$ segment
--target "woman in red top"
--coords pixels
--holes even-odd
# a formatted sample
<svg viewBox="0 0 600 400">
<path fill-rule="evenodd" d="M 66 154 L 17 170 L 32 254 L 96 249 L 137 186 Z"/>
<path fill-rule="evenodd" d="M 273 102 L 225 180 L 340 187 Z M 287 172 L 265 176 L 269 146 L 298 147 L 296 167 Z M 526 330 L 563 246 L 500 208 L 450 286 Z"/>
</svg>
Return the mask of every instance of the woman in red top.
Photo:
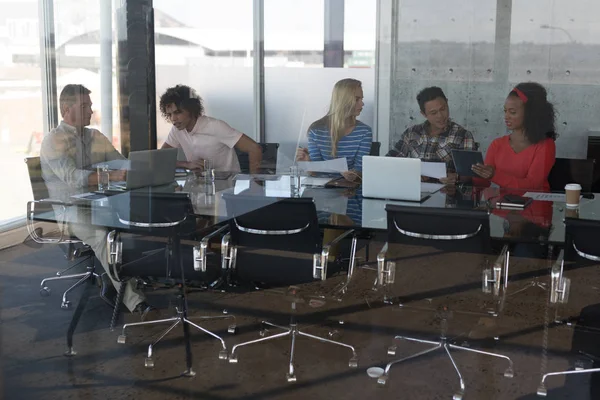
<svg viewBox="0 0 600 400">
<path fill-rule="evenodd" d="M 474 185 L 489 186 L 491 181 L 502 188 L 536 190 L 549 190 L 548 175 L 555 162 L 555 113 L 553 105 L 547 101 L 547 91 L 542 85 L 532 82 L 518 84 L 509 94 L 505 102 L 504 108 L 505 124 L 511 133 L 493 141 L 487 151 L 484 165 L 480 164 L 473 165 L 472 170 L 481 178 L 474 178 Z"/>
</svg>

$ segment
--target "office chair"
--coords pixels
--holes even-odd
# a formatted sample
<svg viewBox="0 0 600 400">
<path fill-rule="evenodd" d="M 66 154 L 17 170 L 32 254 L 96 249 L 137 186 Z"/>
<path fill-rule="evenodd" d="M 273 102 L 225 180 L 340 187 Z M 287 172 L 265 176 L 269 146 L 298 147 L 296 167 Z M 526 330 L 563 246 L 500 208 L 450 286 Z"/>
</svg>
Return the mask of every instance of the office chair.
<svg viewBox="0 0 600 400">
<path fill-rule="evenodd" d="M 25 159 L 27 166 L 34 200 L 27 203 L 27 210 L 26 219 L 29 236 L 34 242 L 41 244 L 58 244 L 65 253 L 65 258 L 72 264 L 65 269 L 56 273 L 56 276 L 43 279 L 40 284 L 40 295 L 45 297 L 50 295 L 51 290 L 46 284 L 51 281 L 76 279 L 77 281 L 63 293 L 61 305 L 61 309 L 70 309 L 71 303 L 67 298 L 70 292 L 90 279 L 100 277 L 95 272 L 94 264 L 95 258 L 91 247 L 69 233 L 66 221 L 59 220 L 54 208 L 61 209 L 63 216 L 70 204 L 62 201 L 50 199 L 49 193 L 42 176 L 40 157 L 30 157 Z M 56 224 L 58 231 L 51 235 L 41 235 L 41 229 L 35 227 L 35 222 L 47 222 Z M 69 271 L 81 265 L 86 265 L 86 272 L 74 274 L 65 274 Z M 110 301 L 104 297 L 104 301 Z"/>
<path fill-rule="evenodd" d="M 180 241 L 182 236 L 188 236 L 196 232 L 196 219 L 191 216 L 193 209 L 188 193 L 153 193 L 149 191 L 112 196 L 109 200 L 112 208 L 116 212 L 119 222 L 138 233 L 156 236 L 167 236 L 167 247 L 140 253 L 141 257 L 130 261 L 123 259 L 127 251 L 122 241 L 123 230 L 114 230 L 108 233 L 109 263 L 113 279 L 123 282 L 135 277 L 169 278 L 177 281 L 179 286 L 178 303 L 175 316 L 159 320 L 125 324 L 117 341 L 123 345 L 126 341 L 126 328 L 167 323 L 171 325 L 149 346 L 144 365 L 148 368 L 154 367 L 154 349 L 159 342 L 178 325 L 182 325 L 186 352 L 186 369 L 182 375 L 192 378 L 195 374 L 192 368 L 192 358 L 189 325 L 218 340 L 221 344 L 220 359 L 227 359 L 228 352 L 225 342 L 221 337 L 197 324 L 193 320 L 233 319 L 234 323 L 229 326 L 228 332 L 236 333 L 235 317 L 231 315 L 189 317 L 188 313 L 186 280 L 205 279 L 206 275 L 200 275 L 192 268 L 187 268 L 195 263 L 184 263 Z M 166 265 L 155 269 L 149 266 L 148 259 L 158 254 L 166 254 Z M 121 284 L 110 328 L 114 327 L 125 290 L 125 284 Z M 209 236 L 216 234 L 212 232 Z"/>
<path fill-rule="evenodd" d="M 594 177 L 595 159 L 578 159 L 556 158 L 555 163 L 549 174 L 548 179 L 551 191 L 564 191 L 567 184 L 572 183 L 579 183 L 582 187 L 582 192 L 591 192 Z"/>
<path fill-rule="evenodd" d="M 294 360 L 296 337 L 302 337 L 347 348 L 353 353 L 349 363 L 349 367 L 357 367 L 358 363 L 357 353 L 353 347 L 347 344 L 313 335 L 305 332 L 299 328 L 294 314 L 299 303 L 310 302 L 310 295 L 302 295 L 302 289 L 295 285 L 317 281 L 325 281 L 334 271 L 328 260 L 330 248 L 344 238 L 353 234 L 354 230 L 348 230 L 327 244 L 323 245 L 313 198 L 271 199 L 258 196 L 223 194 L 230 220 L 229 225 L 230 232 L 223 238 L 222 258 L 234 279 L 239 282 L 252 283 L 256 286 L 279 287 L 292 285 L 285 292 L 285 298 L 291 302 L 291 313 L 289 325 L 285 326 L 275 324 L 269 321 L 262 321 L 261 338 L 233 346 L 229 359 L 230 363 L 238 363 L 238 349 L 244 346 L 260 343 L 284 337 L 291 337 L 291 343 L 289 367 L 286 377 L 288 382 L 296 382 Z M 283 332 L 264 337 L 267 327 L 275 328 Z M 353 239 L 353 250 L 351 255 L 350 270 L 354 268 L 355 239 Z"/>
<path fill-rule="evenodd" d="M 486 258 L 492 254 L 488 211 L 481 210 L 446 209 L 390 205 L 389 203 L 386 207 L 388 227 L 387 247 L 378 256 L 378 280 L 386 284 L 394 282 L 399 272 L 395 271 L 398 260 L 390 259 L 388 254 L 393 246 L 405 255 L 411 251 L 429 257 L 437 253 L 446 259 L 453 252 L 461 255 L 461 267 L 470 254 L 476 255 L 478 261 L 486 264 Z M 453 344 L 447 336 L 447 321 L 453 311 L 445 304 L 438 310 L 441 318 L 440 340 L 434 341 L 398 335 L 394 339 L 433 345 L 433 347 L 407 357 L 390 362 L 386 365 L 383 375 L 378 378 L 378 383 L 384 385 L 388 382 L 390 368 L 394 365 L 439 350 L 445 351 L 451 362 L 459 378 L 461 389 L 454 394 L 454 400 L 462 399 L 466 388 L 463 378 L 450 350 L 460 350 L 505 359 L 509 364 L 503 375 L 507 377 L 513 377 L 513 363 L 509 357 L 502 355 Z M 477 286 L 479 272 L 469 275 L 469 269 L 457 267 L 453 274 L 459 282 L 471 279 Z M 405 287 L 404 291 L 413 293 L 412 297 L 420 297 L 418 282 L 411 280 L 411 287 Z M 418 268 L 426 270 L 428 275 L 432 275 L 431 282 L 437 281 L 425 259 L 425 264 L 418 264 Z M 413 256 L 405 262 L 415 264 L 422 261 Z M 396 344 L 388 349 L 388 355 L 396 355 Z M 407 265 L 402 268 L 407 270 L 412 267 Z M 452 264 L 444 267 L 452 268 Z M 439 264 L 441 260 L 434 260 Z M 411 268 L 417 268 L 416 264 Z"/>
<path fill-rule="evenodd" d="M 379 142 L 373 142 L 372 141 L 369 155 L 374 156 L 378 156 L 380 155 L 380 151 L 381 143 Z"/>
<path fill-rule="evenodd" d="M 262 149 L 262 159 L 260 169 L 267 173 L 272 173 L 276 170 L 277 162 L 277 157 L 278 153 L 279 143 L 259 143 Z M 249 173 L 249 159 L 248 154 L 240 151 L 236 148 L 236 152 L 242 173 Z"/>
<path fill-rule="evenodd" d="M 569 290 L 570 280 L 564 276 L 564 264 L 565 260 L 573 264 L 596 264 L 600 262 L 600 250 L 598 246 L 598 238 L 600 234 L 600 221 L 584 220 L 566 217 L 565 220 L 566 229 L 565 238 L 565 248 L 561 253 L 557 263 L 552 270 L 552 287 L 550 301 L 553 303 L 566 302 Z M 543 375 L 539 386 L 536 393 L 540 396 L 547 396 L 547 389 L 545 385 L 546 379 L 551 376 L 591 373 L 600 372 L 600 368 L 593 368 L 585 369 L 577 368 L 574 370 L 560 371 L 547 373 Z"/>
</svg>

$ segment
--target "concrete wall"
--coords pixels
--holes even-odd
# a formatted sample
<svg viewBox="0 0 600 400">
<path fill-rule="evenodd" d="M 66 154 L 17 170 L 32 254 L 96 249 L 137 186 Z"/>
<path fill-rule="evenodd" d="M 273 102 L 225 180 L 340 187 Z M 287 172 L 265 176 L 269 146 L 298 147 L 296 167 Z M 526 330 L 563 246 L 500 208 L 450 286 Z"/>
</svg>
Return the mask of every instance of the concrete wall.
<svg viewBox="0 0 600 400">
<path fill-rule="evenodd" d="M 557 157 L 586 158 L 587 135 L 600 133 L 600 35 L 591 34 L 597 29 L 585 11 L 586 4 L 600 10 L 600 2 L 584 0 L 546 2 L 547 7 L 529 7 L 532 3 L 515 0 L 463 0 L 462 6 L 441 10 L 431 1 L 399 0 L 396 4 L 399 8 L 396 19 L 398 29 L 393 45 L 392 79 L 390 113 L 390 147 L 407 127 L 423 121 L 415 96 L 423 87 L 435 85 L 441 87 L 449 99 L 451 117 L 472 132 L 484 152 L 492 140 L 507 133 L 503 121 L 503 103 L 510 90 L 521 81 L 535 81 L 548 88 L 549 98 L 557 110 Z"/>
</svg>

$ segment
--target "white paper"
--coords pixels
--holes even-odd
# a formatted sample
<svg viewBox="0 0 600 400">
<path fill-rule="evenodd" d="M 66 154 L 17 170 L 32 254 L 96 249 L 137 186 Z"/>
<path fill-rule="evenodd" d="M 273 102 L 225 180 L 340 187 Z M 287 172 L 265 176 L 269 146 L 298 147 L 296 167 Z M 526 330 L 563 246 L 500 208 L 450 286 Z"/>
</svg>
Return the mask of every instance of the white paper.
<svg viewBox="0 0 600 400">
<path fill-rule="evenodd" d="M 238 179 L 235 181 L 234 194 L 239 194 L 245 190 L 249 189 L 250 187 L 250 180 L 244 180 Z"/>
<path fill-rule="evenodd" d="M 523 196 L 532 198 L 534 200 L 541 201 L 562 202 L 566 202 L 566 194 L 562 193 L 554 193 L 532 192 L 528 192 L 523 195 Z"/>
<path fill-rule="evenodd" d="M 442 162 L 421 162 L 421 175 L 424 176 L 436 179 L 444 178 L 447 177 L 446 163 Z"/>
<path fill-rule="evenodd" d="M 430 193 L 434 193 L 438 191 L 446 185 L 443 184 L 427 182 L 422 182 L 421 185 L 421 192 Z"/>
<path fill-rule="evenodd" d="M 329 177 L 322 178 L 314 177 L 301 177 L 301 185 L 304 186 L 317 186 L 322 187 L 330 181 L 333 179 Z"/>
<path fill-rule="evenodd" d="M 287 198 L 291 197 L 290 176 L 281 176 L 281 179 L 277 180 L 265 181 L 265 197 L 274 197 Z M 301 187 L 299 195 L 302 196 L 304 188 Z"/>
<path fill-rule="evenodd" d="M 339 158 L 325 161 L 298 161 L 297 164 L 300 171 L 307 172 L 317 172 L 340 173 L 348 170 L 348 166 L 346 157 Z"/>
</svg>

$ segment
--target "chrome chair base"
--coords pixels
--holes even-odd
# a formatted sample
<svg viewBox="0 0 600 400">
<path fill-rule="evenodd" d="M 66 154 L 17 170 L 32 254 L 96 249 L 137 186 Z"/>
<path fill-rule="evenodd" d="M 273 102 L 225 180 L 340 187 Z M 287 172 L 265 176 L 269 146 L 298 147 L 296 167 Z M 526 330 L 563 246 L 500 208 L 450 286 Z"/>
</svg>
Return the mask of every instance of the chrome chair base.
<svg viewBox="0 0 600 400">
<path fill-rule="evenodd" d="M 291 336 L 291 345 L 289 367 L 286 377 L 287 381 L 291 383 L 297 380 L 295 372 L 294 359 L 295 347 L 295 343 L 297 336 L 300 336 L 326 343 L 332 344 L 348 348 L 352 351 L 352 357 L 349 361 L 349 367 L 354 368 L 358 368 L 358 358 L 354 347 L 344 343 L 324 338 L 306 333 L 300 330 L 292 317 L 291 322 L 289 326 L 280 326 L 267 321 L 262 321 L 263 327 L 260 332 L 261 338 L 254 340 L 238 344 L 233 347 L 229 359 L 229 363 L 238 363 L 238 357 L 236 352 L 239 347 L 268 341 L 284 337 Z M 265 337 L 267 329 L 264 325 L 282 330 L 283 332 L 271 335 Z"/>
<path fill-rule="evenodd" d="M 61 305 L 61 309 L 67 310 L 71 308 L 71 303 L 68 299 L 69 292 L 82 285 L 89 279 L 95 278 L 98 279 L 100 278 L 98 274 L 94 272 L 94 268 L 93 265 L 87 267 L 87 271 L 82 273 L 67 275 L 61 275 L 66 271 L 86 261 L 94 260 L 90 256 L 85 260 L 83 260 L 61 272 L 58 272 L 56 277 L 51 277 L 43 279 L 40 284 L 40 295 L 45 298 L 51 294 L 51 289 L 45 283 L 52 281 L 74 279 L 78 280 L 63 293 Z"/>
<path fill-rule="evenodd" d="M 575 370 L 561 371 L 557 372 L 553 372 L 544 374 L 538 387 L 537 391 L 537 395 L 543 397 L 547 397 L 547 389 L 545 385 L 546 378 L 550 376 L 566 375 L 577 374 L 588 374 L 593 373 L 600 372 L 600 368 L 578 369 L 577 367 Z"/>
<path fill-rule="evenodd" d="M 147 355 L 144 362 L 145 368 L 153 368 L 155 365 L 153 357 L 154 347 L 169 333 L 177 326 L 181 324 L 185 324 L 193 327 L 220 341 L 222 349 L 219 353 L 219 359 L 226 360 L 228 357 L 228 352 L 224 340 L 219 336 L 193 322 L 192 320 L 199 320 L 204 321 L 222 319 L 233 319 L 233 323 L 228 326 L 228 333 L 235 334 L 237 331 L 235 316 L 231 315 L 212 316 L 186 317 L 181 309 L 177 308 L 177 315 L 171 318 L 133 323 L 125 324 L 123 326 L 121 335 L 118 335 L 117 342 L 125 345 L 127 336 L 125 332 L 128 327 L 132 327 L 168 323 L 172 324 L 164 331 L 149 345 Z M 192 377 L 196 373 L 190 368 L 183 373 L 184 376 Z"/>
<path fill-rule="evenodd" d="M 481 354 L 508 360 L 509 365 L 504 374 L 505 377 L 510 378 L 514 377 L 513 362 L 509 357 L 499 354 L 474 349 L 449 343 L 446 337 L 441 337 L 439 341 L 432 341 L 408 337 L 402 336 L 396 336 L 395 340 L 402 340 L 433 345 L 433 347 L 406 357 L 391 362 L 387 364 L 382 375 L 378 379 L 378 384 L 385 385 L 389 378 L 389 371 L 393 365 L 428 354 L 437 350 L 444 350 L 449 358 L 459 378 L 460 388 L 453 396 L 453 400 L 461 400 L 466 389 L 463 377 L 450 351 L 451 349 L 455 350 L 459 350 Z M 396 346 L 394 343 L 388 350 L 388 355 L 395 355 L 396 351 Z"/>
</svg>

